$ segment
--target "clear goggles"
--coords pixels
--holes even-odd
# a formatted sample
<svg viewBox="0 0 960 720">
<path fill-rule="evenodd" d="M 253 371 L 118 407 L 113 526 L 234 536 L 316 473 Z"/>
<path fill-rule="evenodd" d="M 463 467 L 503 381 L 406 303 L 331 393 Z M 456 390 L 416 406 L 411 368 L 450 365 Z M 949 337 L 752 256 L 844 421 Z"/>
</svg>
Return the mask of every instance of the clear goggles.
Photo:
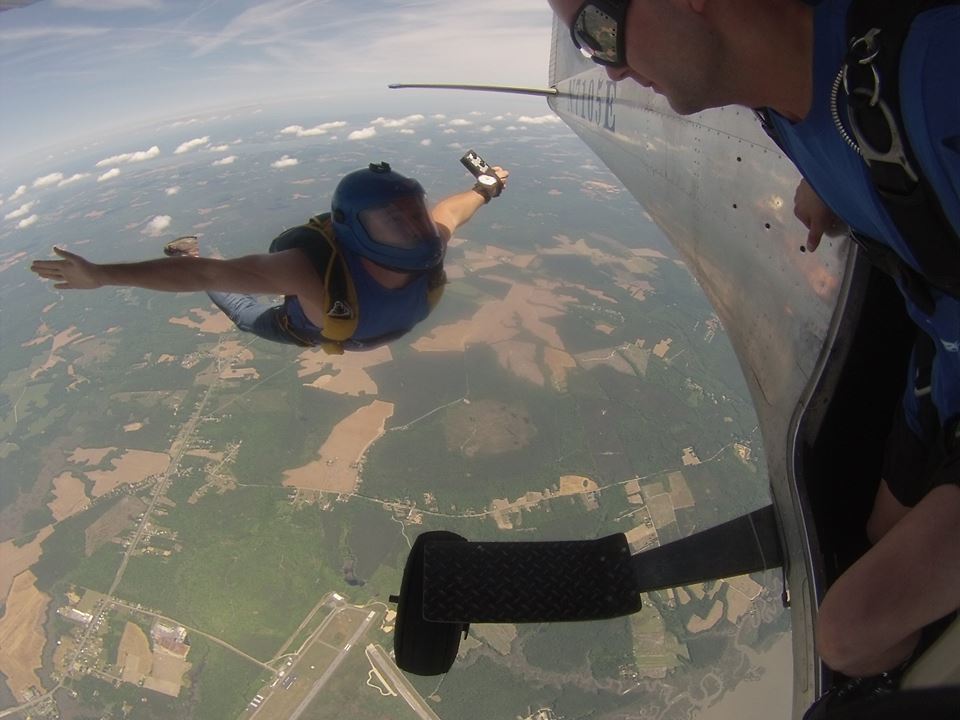
<svg viewBox="0 0 960 720">
<path fill-rule="evenodd" d="M 362 210 L 359 214 L 359 219 L 370 238 L 375 242 L 382 245 L 403 250 L 420 248 L 426 243 L 437 243 L 439 236 L 439 232 L 428 212 L 422 196 L 399 197 L 386 205 Z"/>
<path fill-rule="evenodd" d="M 588 0 L 579 9 L 570 28 L 571 36 L 574 43 L 584 56 L 599 64 L 614 67 L 623 67 L 626 63 L 624 48 L 624 28 L 627 10 L 630 0 Z"/>
</svg>

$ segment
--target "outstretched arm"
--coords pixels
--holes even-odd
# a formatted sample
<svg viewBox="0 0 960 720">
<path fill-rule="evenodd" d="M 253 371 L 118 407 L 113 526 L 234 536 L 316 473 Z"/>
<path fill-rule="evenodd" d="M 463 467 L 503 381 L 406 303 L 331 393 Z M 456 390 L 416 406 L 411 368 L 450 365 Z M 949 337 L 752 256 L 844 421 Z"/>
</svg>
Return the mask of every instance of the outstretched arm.
<svg viewBox="0 0 960 720">
<path fill-rule="evenodd" d="M 297 294 L 315 292 L 322 282 L 298 249 L 269 254 L 252 255 L 228 260 L 197 257 L 172 257 L 140 262 L 116 264 L 97 264 L 59 248 L 53 248 L 61 260 L 39 260 L 32 263 L 31 270 L 46 279 L 53 280 L 57 289 L 92 289 L 107 286 L 129 286 L 169 292 L 196 291 L 219 291 L 272 294 Z"/>
<path fill-rule="evenodd" d="M 430 213 L 432 218 L 439 228 L 445 244 L 449 241 L 455 231 L 471 219 L 474 214 L 486 201 L 482 195 L 472 189 L 441 199 Z M 510 172 L 498 166 L 493 168 L 505 187 Z"/>
</svg>

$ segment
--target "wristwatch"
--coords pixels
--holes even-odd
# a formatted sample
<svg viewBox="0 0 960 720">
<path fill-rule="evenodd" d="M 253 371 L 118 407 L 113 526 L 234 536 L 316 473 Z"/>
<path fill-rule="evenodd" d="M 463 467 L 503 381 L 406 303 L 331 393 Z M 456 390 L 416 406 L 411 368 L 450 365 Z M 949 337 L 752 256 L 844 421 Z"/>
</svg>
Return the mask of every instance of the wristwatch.
<svg viewBox="0 0 960 720">
<path fill-rule="evenodd" d="M 498 197 L 503 188 L 503 184 L 495 175 L 484 174 L 477 177 L 477 181 L 472 189 L 484 197 L 485 204 L 489 202 L 491 198 Z"/>
</svg>

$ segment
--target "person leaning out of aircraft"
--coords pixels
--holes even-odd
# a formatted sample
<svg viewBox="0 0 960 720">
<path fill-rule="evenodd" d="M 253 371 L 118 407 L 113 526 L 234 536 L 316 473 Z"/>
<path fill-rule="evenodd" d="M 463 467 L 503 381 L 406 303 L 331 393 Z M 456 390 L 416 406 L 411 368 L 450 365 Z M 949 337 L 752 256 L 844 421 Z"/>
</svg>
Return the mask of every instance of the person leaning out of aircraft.
<svg viewBox="0 0 960 720">
<path fill-rule="evenodd" d="M 320 346 L 332 353 L 373 348 L 403 335 L 429 314 L 441 295 L 446 278 L 442 268 L 445 249 L 454 232 L 504 188 L 509 172 L 499 167 L 492 168 L 497 182 L 477 183 L 471 189 L 446 197 L 428 211 L 421 183 L 395 172 L 387 163 L 378 163 L 344 176 L 333 193 L 331 213 L 315 216 L 307 224 L 287 230 L 273 240 L 267 253 L 231 259 L 199 258 L 199 244 L 195 236 L 182 237 L 165 245 L 166 258 L 125 264 L 96 264 L 60 248 L 53 248 L 60 260 L 34 260 L 30 269 L 42 277 L 54 281 L 56 289 L 90 289 L 108 286 L 130 286 L 169 292 L 206 291 L 213 302 L 241 329 L 271 341 L 302 346 Z M 285 295 L 281 305 L 263 305 L 250 294 Z"/>
<path fill-rule="evenodd" d="M 922 628 L 960 608 L 960 342 L 960 292 L 948 292 L 932 279 L 947 274 L 955 289 L 960 289 L 960 255 L 955 244 L 931 248 L 936 252 L 952 246 L 952 265 L 919 262 L 919 252 L 932 236 L 914 224 L 892 220 L 847 127 L 842 135 L 834 123 L 838 99 L 833 83 L 847 55 L 849 36 L 871 43 L 870 27 L 888 27 L 880 42 L 905 36 L 899 68 L 901 101 L 898 105 L 922 169 L 935 191 L 949 230 L 960 239 L 960 84 L 960 4 L 952 3 L 900 19 L 877 18 L 878 8 L 902 9 L 911 3 L 864 3 L 848 16 L 851 0 L 728 0 L 548 0 L 558 16 L 571 30 L 572 41 L 616 81 L 630 79 L 664 96 L 676 113 L 687 114 L 730 104 L 762 109 L 772 135 L 806 178 L 797 189 L 795 214 L 808 228 L 807 249 L 814 250 L 823 234 L 838 235 L 848 226 L 882 246 L 901 279 L 898 283 L 918 333 L 902 408 L 890 434 L 882 475 L 866 531 L 873 546 L 828 589 L 819 611 L 816 632 L 818 654 L 828 666 L 853 678 L 846 686 L 830 691 L 814 705 L 820 711 L 863 694 L 893 690 L 898 675 L 917 649 Z M 866 10 L 870 24 L 855 36 L 847 28 Z M 910 291 L 902 276 L 919 280 L 922 297 Z M 847 98 L 840 97 L 844 117 Z"/>
</svg>

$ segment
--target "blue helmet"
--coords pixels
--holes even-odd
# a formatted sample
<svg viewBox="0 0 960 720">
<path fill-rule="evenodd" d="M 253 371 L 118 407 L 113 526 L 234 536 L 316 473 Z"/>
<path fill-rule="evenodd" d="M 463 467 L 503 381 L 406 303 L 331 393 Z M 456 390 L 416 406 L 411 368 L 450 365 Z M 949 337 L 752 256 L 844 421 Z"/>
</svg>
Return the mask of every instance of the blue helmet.
<svg viewBox="0 0 960 720">
<path fill-rule="evenodd" d="M 341 247 L 387 268 L 403 271 L 425 271 L 438 266 L 443 259 L 444 249 L 439 232 L 426 207 L 424 190 L 418 182 L 393 171 L 387 163 L 381 162 L 348 174 L 339 183 L 332 197 L 332 222 L 337 240 Z"/>
</svg>

